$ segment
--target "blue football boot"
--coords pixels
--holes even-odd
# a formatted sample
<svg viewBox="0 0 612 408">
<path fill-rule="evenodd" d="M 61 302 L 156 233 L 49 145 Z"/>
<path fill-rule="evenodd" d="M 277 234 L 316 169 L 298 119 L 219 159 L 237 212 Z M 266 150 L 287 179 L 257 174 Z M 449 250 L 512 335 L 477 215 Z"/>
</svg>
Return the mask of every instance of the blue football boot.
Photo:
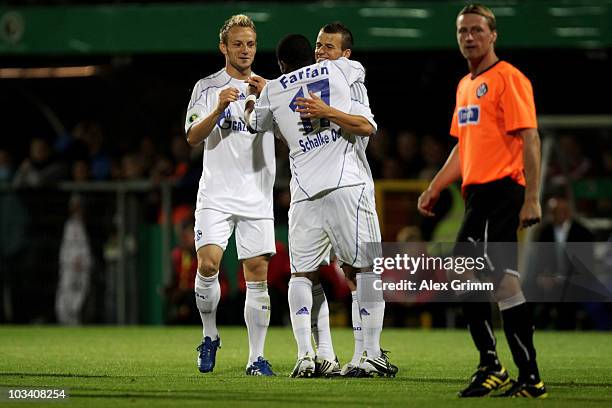
<svg viewBox="0 0 612 408">
<path fill-rule="evenodd" d="M 201 344 L 196 349 L 199 353 L 197 361 L 199 371 L 202 373 L 212 372 L 214 368 L 216 359 L 216 353 L 220 346 L 220 339 L 218 336 L 213 342 L 210 337 L 205 337 Z"/>
<path fill-rule="evenodd" d="M 269 362 L 260 356 L 256 361 L 246 368 L 246 375 L 259 376 L 275 376 L 275 375 Z"/>
</svg>

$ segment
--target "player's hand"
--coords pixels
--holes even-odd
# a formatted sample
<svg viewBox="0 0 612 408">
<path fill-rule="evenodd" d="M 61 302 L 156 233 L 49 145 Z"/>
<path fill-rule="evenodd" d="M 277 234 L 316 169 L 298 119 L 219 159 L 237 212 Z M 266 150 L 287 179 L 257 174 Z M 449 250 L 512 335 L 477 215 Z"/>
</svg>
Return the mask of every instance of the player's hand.
<svg viewBox="0 0 612 408">
<path fill-rule="evenodd" d="M 231 102 L 238 101 L 240 91 L 236 88 L 231 87 L 223 90 L 219 93 L 217 111 L 219 114 L 223 113 L 227 108 Z"/>
<path fill-rule="evenodd" d="M 520 227 L 523 228 L 527 228 L 540 222 L 542 216 L 542 212 L 539 200 L 535 199 L 531 199 L 524 202 L 519 215 Z"/>
<path fill-rule="evenodd" d="M 329 107 L 322 99 L 312 92 L 309 92 L 310 98 L 306 98 L 302 97 L 297 98 L 295 103 L 298 107 L 295 111 L 300 113 L 301 117 L 308 118 L 324 118 L 328 116 L 329 112 Z"/>
<path fill-rule="evenodd" d="M 266 84 L 266 80 L 262 77 L 258 76 L 251 76 L 244 81 L 250 85 L 247 88 L 247 96 L 253 94 L 257 96 L 258 98 Z"/>
<path fill-rule="evenodd" d="M 439 198 L 439 192 L 432 189 L 428 188 L 419 196 L 417 206 L 418 211 L 424 216 L 431 217 L 435 216 L 435 213 L 432 212 L 434 206 Z"/>
</svg>

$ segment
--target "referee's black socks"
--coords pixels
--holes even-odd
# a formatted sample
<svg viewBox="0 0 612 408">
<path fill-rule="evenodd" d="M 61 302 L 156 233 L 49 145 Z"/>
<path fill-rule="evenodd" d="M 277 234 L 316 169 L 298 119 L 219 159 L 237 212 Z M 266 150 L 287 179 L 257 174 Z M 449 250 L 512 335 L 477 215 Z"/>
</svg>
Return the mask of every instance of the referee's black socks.
<svg viewBox="0 0 612 408">
<path fill-rule="evenodd" d="M 534 327 L 531 318 L 531 312 L 525 302 L 501 311 L 502 315 L 505 334 L 515 363 L 519 369 L 519 374 L 518 381 L 522 383 L 535 384 L 541 381 L 536 361 L 536 351 L 533 342 Z"/>
<path fill-rule="evenodd" d="M 491 302 L 487 301 L 488 299 L 473 297 L 462 302 L 463 314 L 474 343 L 480 354 L 480 360 L 479 367 L 487 367 L 496 371 L 501 369 L 501 365 L 498 358 L 496 350 L 496 339 L 493 332 L 492 323 Z"/>
</svg>

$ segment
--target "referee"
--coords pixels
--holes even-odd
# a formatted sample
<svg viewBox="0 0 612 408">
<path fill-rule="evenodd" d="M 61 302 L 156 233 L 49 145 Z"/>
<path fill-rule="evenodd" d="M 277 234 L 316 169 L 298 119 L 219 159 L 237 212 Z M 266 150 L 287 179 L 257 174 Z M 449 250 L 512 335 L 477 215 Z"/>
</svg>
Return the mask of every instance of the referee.
<svg viewBox="0 0 612 408">
<path fill-rule="evenodd" d="M 533 338 L 533 327 L 517 270 L 517 229 L 528 227 L 540 222 L 541 212 L 539 200 L 540 145 L 531 83 L 518 69 L 497 57 L 494 47 L 497 38 L 496 19 L 491 10 L 480 4 L 469 4 L 460 11 L 456 20 L 457 40 L 461 52 L 468 62 L 469 72 L 458 84 L 450 134 L 458 139 L 458 143 L 450 154 L 445 164 L 419 198 L 418 209 L 424 216 L 434 216 L 433 209 L 442 190 L 462 177 L 462 191 L 466 204 L 463 222 L 458 234 L 454 254 L 463 256 L 484 255 L 488 264 L 484 277 L 495 283 L 495 298 L 502 314 L 505 334 L 519 372 L 517 381 L 513 381 L 499 360 L 496 350 L 496 340 L 492 330 L 490 302 L 473 294 L 463 300 L 464 315 L 476 347 L 480 353 L 479 365 L 468 386 L 459 393 L 459 397 L 481 397 L 496 391 L 499 396 L 544 398 L 548 395 L 539 375 Z"/>
</svg>

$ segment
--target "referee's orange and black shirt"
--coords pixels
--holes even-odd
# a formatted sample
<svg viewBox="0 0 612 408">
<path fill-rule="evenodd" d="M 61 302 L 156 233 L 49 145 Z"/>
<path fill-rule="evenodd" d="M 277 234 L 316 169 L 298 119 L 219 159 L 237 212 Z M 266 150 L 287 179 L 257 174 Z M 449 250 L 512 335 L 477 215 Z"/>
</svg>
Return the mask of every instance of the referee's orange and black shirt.
<svg viewBox="0 0 612 408">
<path fill-rule="evenodd" d="M 520 129 L 537 128 L 536 114 L 532 87 L 530 81 L 515 67 L 504 61 L 500 61 L 473 78 L 470 73 L 462 78 L 457 87 L 455 109 L 452 120 L 450 134 L 459 139 L 459 153 L 462 177 L 462 189 L 471 184 L 482 184 L 508 177 L 525 186 L 523 159 L 523 139 L 512 133 Z"/>
</svg>

